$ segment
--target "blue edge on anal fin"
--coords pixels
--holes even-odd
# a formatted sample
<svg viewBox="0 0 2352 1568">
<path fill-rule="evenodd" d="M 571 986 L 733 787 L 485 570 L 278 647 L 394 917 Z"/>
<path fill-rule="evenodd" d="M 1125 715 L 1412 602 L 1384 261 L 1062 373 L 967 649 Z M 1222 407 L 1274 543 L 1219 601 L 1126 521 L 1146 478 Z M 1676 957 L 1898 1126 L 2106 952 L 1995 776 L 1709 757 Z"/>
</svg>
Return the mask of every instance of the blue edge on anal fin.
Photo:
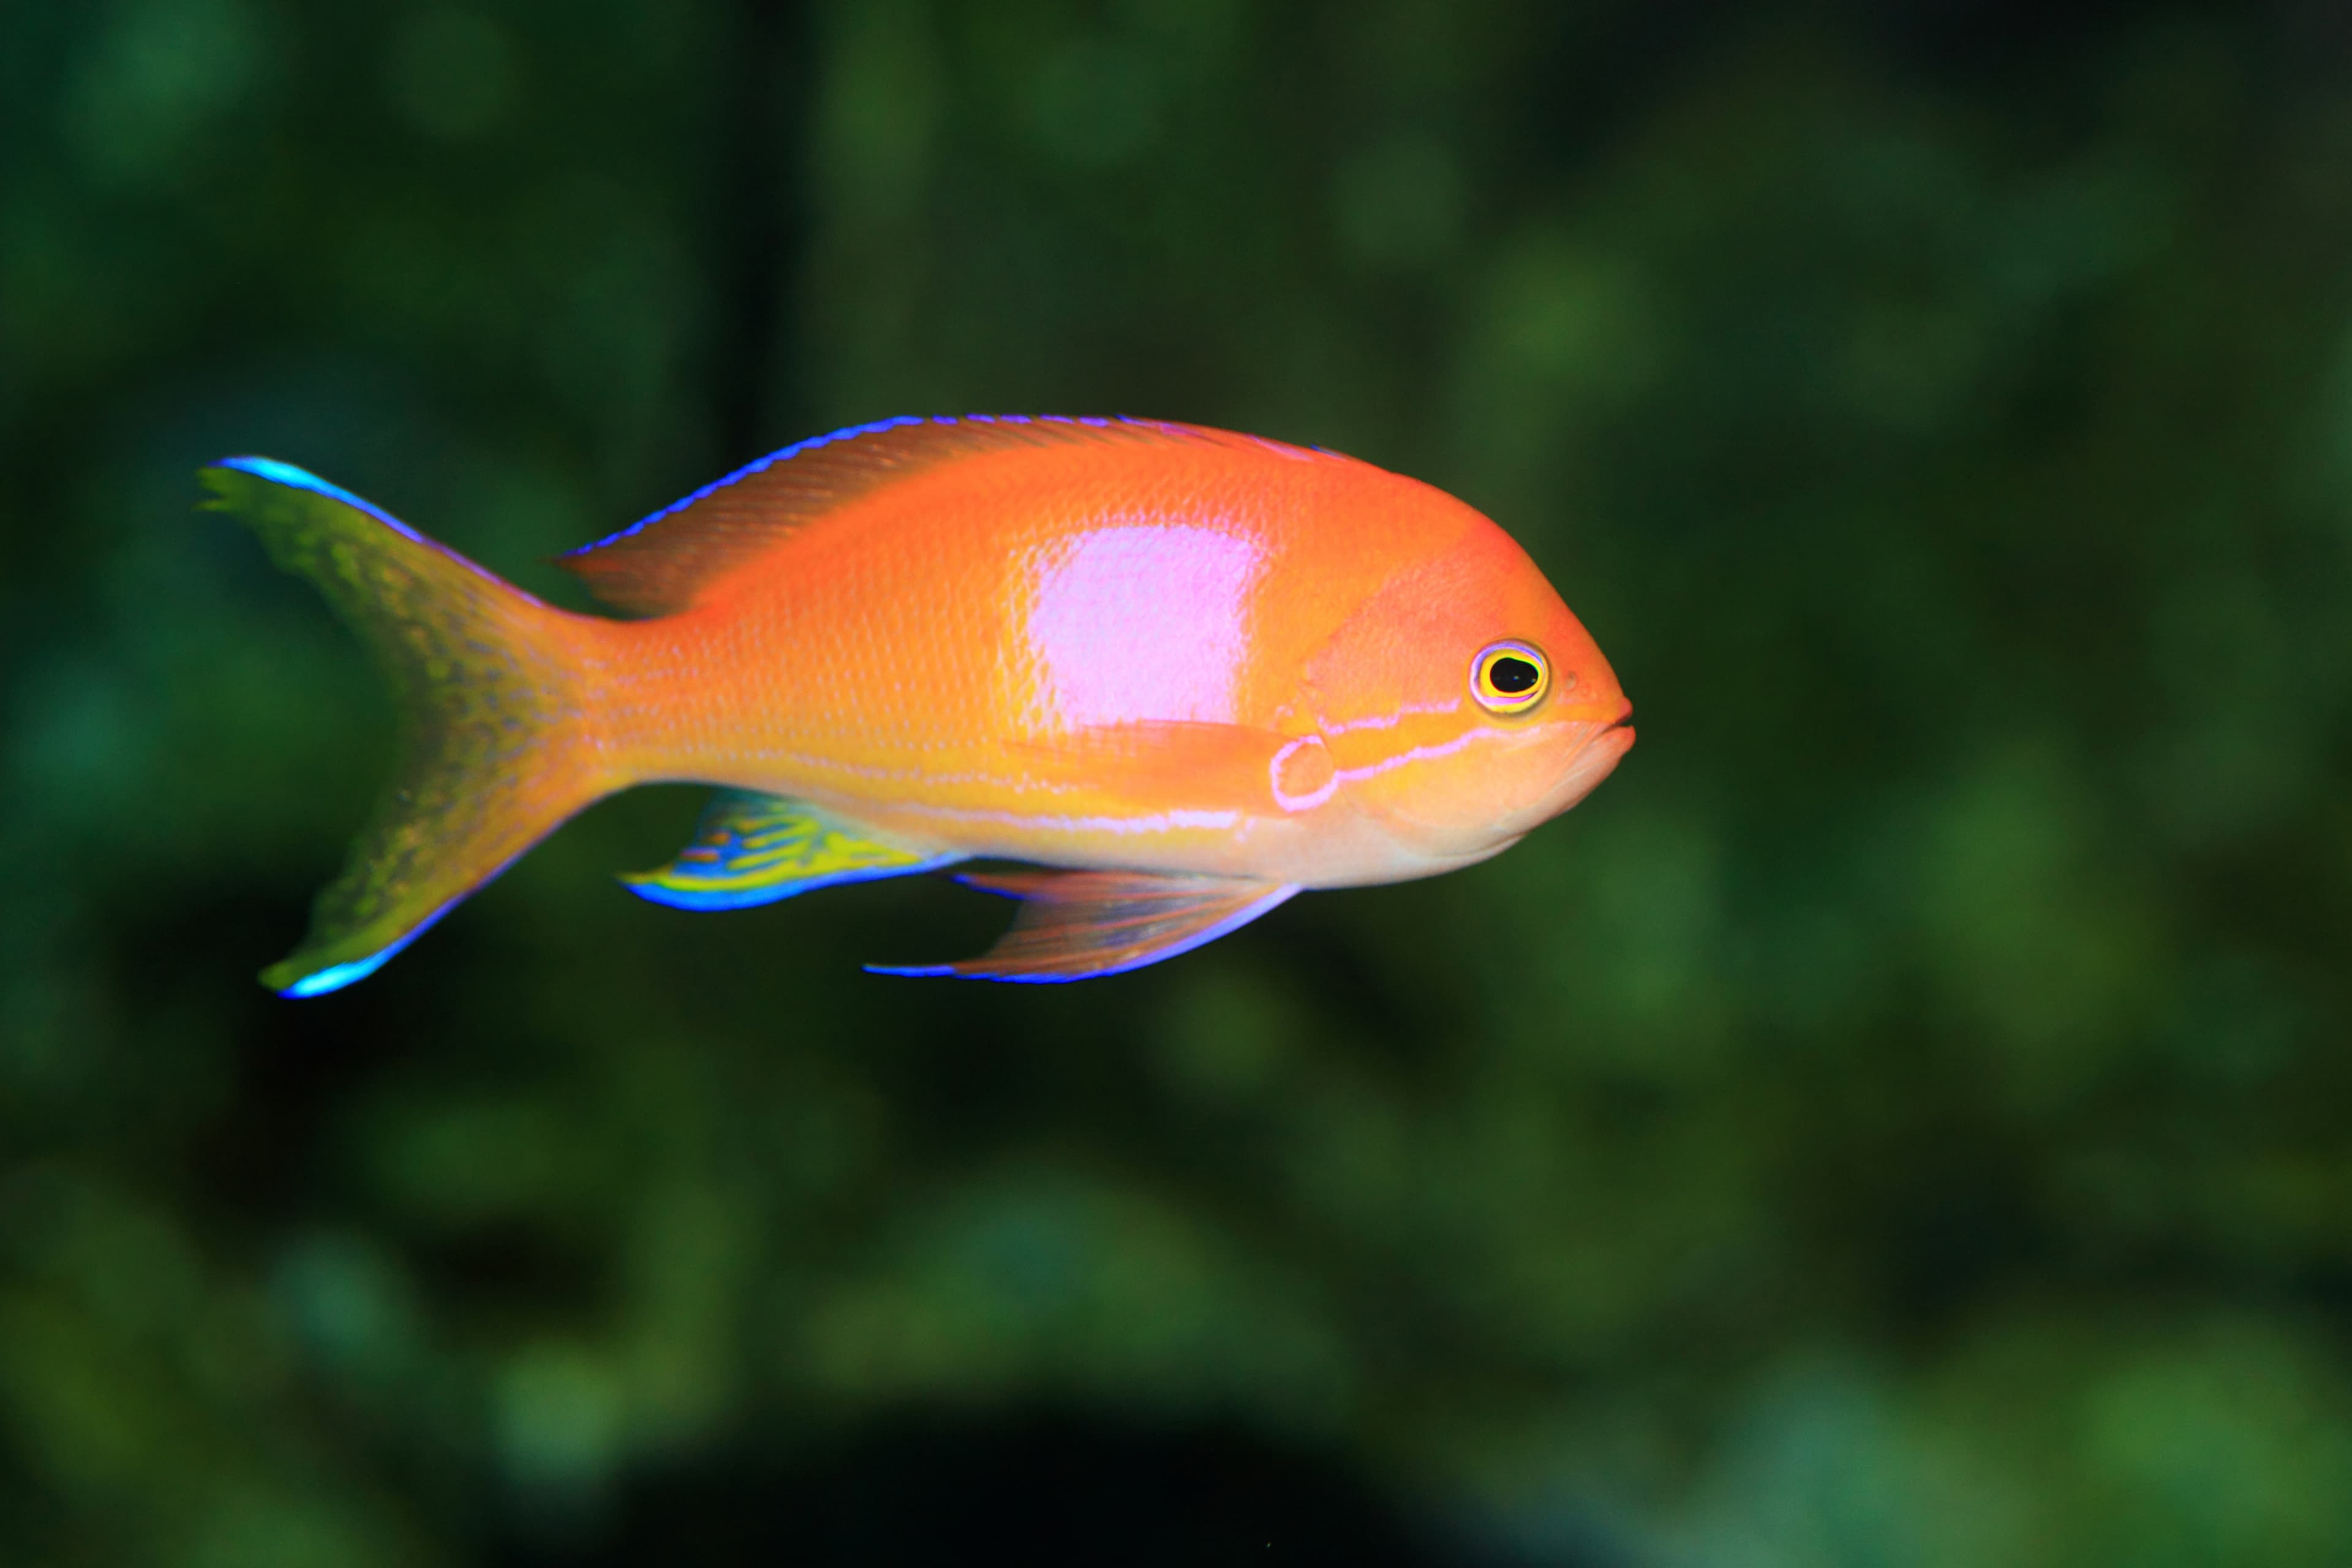
<svg viewBox="0 0 2352 1568">
<path fill-rule="evenodd" d="M 1302 890 L 1298 886 L 1285 886 L 1276 889 L 1209 927 L 1172 943 L 1109 967 L 1062 973 L 1013 974 L 961 973 L 957 963 L 913 965 L 866 964 L 862 967 L 869 973 L 918 978 L 949 977 L 1027 984 L 1060 984 L 1124 973 L 1182 955 L 1230 933 L 1273 910 Z"/>
</svg>

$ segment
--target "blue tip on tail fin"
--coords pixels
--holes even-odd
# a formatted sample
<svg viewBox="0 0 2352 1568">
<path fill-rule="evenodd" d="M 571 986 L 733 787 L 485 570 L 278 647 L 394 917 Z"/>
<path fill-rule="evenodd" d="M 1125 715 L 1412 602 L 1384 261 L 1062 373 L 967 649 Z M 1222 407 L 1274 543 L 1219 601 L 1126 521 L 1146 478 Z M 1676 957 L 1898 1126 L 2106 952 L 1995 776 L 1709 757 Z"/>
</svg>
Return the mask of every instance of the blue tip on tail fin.
<svg viewBox="0 0 2352 1568">
<path fill-rule="evenodd" d="M 603 794 L 568 658 L 563 616 L 338 487 L 293 466 L 265 458 L 229 458 L 204 470 L 208 509 L 233 513 L 255 531 L 278 566 L 313 583 L 366 645 L 395 697 L 402 736 L 394 773 L 341 876 L 317 897 L 309 934 L 293 954 L 262 973 L 263 983 L 289 996 L 320 995 L 363 978 L 565 818 Z"/>
</svg>

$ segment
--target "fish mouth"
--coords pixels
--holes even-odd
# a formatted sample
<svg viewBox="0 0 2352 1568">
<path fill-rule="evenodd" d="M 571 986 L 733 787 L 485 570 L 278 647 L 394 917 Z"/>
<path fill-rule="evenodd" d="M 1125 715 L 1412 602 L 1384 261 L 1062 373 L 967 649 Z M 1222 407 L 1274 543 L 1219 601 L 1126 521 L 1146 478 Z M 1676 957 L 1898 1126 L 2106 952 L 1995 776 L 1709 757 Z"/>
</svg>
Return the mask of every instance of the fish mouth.
<svg viewBox="0 0 2352 1568">
<path fill-rule="evenodd" d="M 1635 732 L 1631 723 L 1630 703 L 1614 719 L 1592 725 L 1592 732 L 1572 752 L 1564 771 L 1545 795 L 1539 808 L 1542 820 L 1559 814 L 1578 804 L 1608 776 L 1634 743 Z"/>
<path fill-rule="evenodd" d="M 1524 743 L 1539 743 L 1554 759 L 1541 785 L 1510 802 L 1494 802 L 1491 816 L 1482 813 L 1471 818 L 1423 817 L 1393 803 L 1353 802 L 1358 811 L 1378 822 L 1395 839 L 1422 855 L 1453 865 L 1472 863 L 1496 853 L 1540 824 L 1570 809 L 1606 779 L 1633 743 L 1630 703 L 1598 710 L 1591 719 L 1557 717 L 1547 726 L 1549 736 L 1523 735 Z"/>
</svg>

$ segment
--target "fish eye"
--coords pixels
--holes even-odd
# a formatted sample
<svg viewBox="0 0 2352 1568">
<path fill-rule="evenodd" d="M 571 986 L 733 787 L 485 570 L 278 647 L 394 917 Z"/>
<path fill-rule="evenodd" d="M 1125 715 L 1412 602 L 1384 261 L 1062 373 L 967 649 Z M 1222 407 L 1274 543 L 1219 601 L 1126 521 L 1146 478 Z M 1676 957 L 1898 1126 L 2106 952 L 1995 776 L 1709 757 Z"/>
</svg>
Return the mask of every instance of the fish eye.
<svg viewBox="0 0 2352 1568">
<path fill-rule="evenodd" d="M 1532 645 L 1514 639 L 1488 645 L 1474 659 L 1471 682 L 1473 698 L 1488 712 L 1505 716 L 1525 713 L 1540 702 L 1550 686 L 1550 668 L 1545 655 Z"/>
</svg>

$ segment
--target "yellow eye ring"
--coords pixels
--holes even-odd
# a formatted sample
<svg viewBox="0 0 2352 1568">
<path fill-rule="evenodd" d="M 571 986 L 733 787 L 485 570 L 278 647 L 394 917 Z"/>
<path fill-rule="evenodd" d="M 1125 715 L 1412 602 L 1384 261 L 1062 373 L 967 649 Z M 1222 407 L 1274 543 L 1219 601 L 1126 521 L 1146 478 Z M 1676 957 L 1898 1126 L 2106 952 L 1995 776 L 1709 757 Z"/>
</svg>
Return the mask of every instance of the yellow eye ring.
<svg viewBox="0 0 2352 1568">
<path fill-rule="evenodd" d="M 1487 711 L 1503 717 L 1528 713 L 1542 700 L 1551 686 L 1550 664 L 1541 650 L 1524 641 L 1506 640 L 1491 644 L 1477 654 L 1472 667 L 1471 688 L 1474 700 Z"/>
</svg>

